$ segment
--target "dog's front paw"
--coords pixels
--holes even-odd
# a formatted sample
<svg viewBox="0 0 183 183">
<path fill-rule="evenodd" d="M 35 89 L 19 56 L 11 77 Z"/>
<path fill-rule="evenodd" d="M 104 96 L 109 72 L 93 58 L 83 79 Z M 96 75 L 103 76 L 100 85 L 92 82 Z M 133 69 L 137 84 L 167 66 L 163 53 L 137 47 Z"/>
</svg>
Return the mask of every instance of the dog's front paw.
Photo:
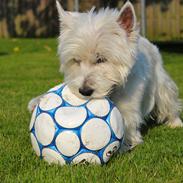
<svg viewBox="0 0 183 183">
<path fill-rule="evenodd" d="M 32 113 L 35 108 L 39 103 L 41 99 L 43 96 L 42 94 L 41 96 L 39 96 L 35 98 L 34 98 L 28 103 L 28 107 L 27 107 L 29 112 Z"/>
<path fill-rule="evenodd" d="M 37 100 L 36 102 L 35 99 L 33 99 L 28 103 L 28 107 L 27 108 L 30 113 L 32 113 L 35 108 L 37 104 Z"/>
<path fill-rule="evenodd" d="M 122 142 L 119 152 L 121 153 L 125 153 L 130 151 L 136 147 L 138 145 L 144 142 L 143 141 L 144 140 L 139 141 L 138 143 L 130 144 L 124 142 L 123 144 Z"/>
<path fill-rule="evenodd" d="M 124 142 L 121 144 L 120 151 L 118 152 L 123 153 L 130 151 L 138 145 L 143 143 L 143 140 L 139 131 L 135 131 L 137 132 L 134 134 L 137 134 L 133 136 L 129 136 L 130 139 L 124 139 Z"/>
<path fill-rule="evenodd" d="M 122 142 L 119 152 L 121 153 L 125 153 L 132 150 L 133 146 L 132 148 L 132 145 L 124 142 L 123 144 Z"/>
</svg>

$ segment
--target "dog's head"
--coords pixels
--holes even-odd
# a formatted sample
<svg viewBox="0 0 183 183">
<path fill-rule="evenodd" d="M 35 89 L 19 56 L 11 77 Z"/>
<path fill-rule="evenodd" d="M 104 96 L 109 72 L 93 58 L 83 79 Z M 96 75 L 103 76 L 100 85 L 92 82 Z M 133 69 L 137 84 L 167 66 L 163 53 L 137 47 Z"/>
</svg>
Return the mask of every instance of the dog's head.
<svg viewBox="0 0 183 183">
<path fill-rule="evenodd" d="M 127 77 L 134 64 L 137 42 L 139 36 L 134 9 L 131 3 L 127 2 L 122 8 L 120 12 L 116 10 L 102 9 L 96 14 L 92 8 L 88 13 L 73 13 L 64 11 L 57 1 L 57 7 L 60 20 L 60 31 L 58 52 L 60 56 L 61 64 L 61 71 L 64 73 L 65 81 L 68 85 L 73 93 L 82 98 L 88 97 L 89 98 L 99 98 L 110 94 L 114 86 L 124 85 Z"/>
</svg>

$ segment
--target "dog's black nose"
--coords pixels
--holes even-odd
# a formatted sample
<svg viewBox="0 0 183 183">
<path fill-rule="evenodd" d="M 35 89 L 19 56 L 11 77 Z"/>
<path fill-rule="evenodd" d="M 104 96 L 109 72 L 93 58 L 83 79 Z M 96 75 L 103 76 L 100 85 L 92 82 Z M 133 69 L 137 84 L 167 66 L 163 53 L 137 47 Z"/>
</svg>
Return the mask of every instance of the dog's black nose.
<svg viewBox="0 0 183 183">
<path fill-rule="evenodd" d="M 84 96 L 91 96 L 94 91 L 92 88 L 86 87 L 81 87 L 83 88 L 79 88 L 79 92 Z"/>
</svg>

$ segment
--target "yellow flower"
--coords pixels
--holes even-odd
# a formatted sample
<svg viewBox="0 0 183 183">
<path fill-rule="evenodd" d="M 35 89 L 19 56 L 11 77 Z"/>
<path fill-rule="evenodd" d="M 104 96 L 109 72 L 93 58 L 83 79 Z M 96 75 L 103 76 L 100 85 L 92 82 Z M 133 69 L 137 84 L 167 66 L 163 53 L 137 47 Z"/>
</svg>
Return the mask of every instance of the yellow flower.
<svg viewBox="0 0 183 183">
<path fill-rule="evenodd" d="M 15 52 L 19 52 L 20 50 L 20 48 L 18 47 L 14 47 L 13 51 Z"/>
<path fill-rule="evenodd" d="M 53 51 L 52 50 L 52 48 L 47 45 L 44 45 L 44 48 L 49 52 Z"/>
</svg>

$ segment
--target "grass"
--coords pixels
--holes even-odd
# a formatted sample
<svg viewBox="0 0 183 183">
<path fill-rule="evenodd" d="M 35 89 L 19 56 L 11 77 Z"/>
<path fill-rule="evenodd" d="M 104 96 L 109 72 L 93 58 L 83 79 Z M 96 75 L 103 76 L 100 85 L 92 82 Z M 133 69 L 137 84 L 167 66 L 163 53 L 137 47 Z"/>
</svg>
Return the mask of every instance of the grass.
<svg viewBox="0 0 183 183">
<path fill-rule="evenodd" d="M 13 39 L 5 40 L 1 39 L 0 44 L 0 132 L 0 181 L 4 183 L 19 182 L 50 182 L 60 182 L 64 183 L 77 182 L 102 183 L 117 182 L 159 183 L 176 183 L 183 182 L 183 178 L 182 174 L 183 170 L 183 129 L 170 129 L 163 125 L 149 129 L 147 133 L 144 137 L 144 143 L 136 148 L 132 152 L 114 157 L 107 165 L 103 166 L 92 165 L 86 166 L 82 165 L 78 166 L 66 166 L 62 167 L 55 165 L 50 166 L 45 162 L 39 159 L 32 150 L 30 140 L 28 129 L 30 119 L 30 115 L 27 110 L 27 103 L 31 98 L 40 94 L 63 80 L 58 71 L 59 62 L 56 53 L 56 39 L 40 39 L 36 40 L 20 39 Z M 166 69 L 174 79 L 180 89 L 180 95 L 183 99 L 183 79 L 182 75 L 183 65 L 183 55 L 171 53 L 163 53 Z"/>
</svg>

